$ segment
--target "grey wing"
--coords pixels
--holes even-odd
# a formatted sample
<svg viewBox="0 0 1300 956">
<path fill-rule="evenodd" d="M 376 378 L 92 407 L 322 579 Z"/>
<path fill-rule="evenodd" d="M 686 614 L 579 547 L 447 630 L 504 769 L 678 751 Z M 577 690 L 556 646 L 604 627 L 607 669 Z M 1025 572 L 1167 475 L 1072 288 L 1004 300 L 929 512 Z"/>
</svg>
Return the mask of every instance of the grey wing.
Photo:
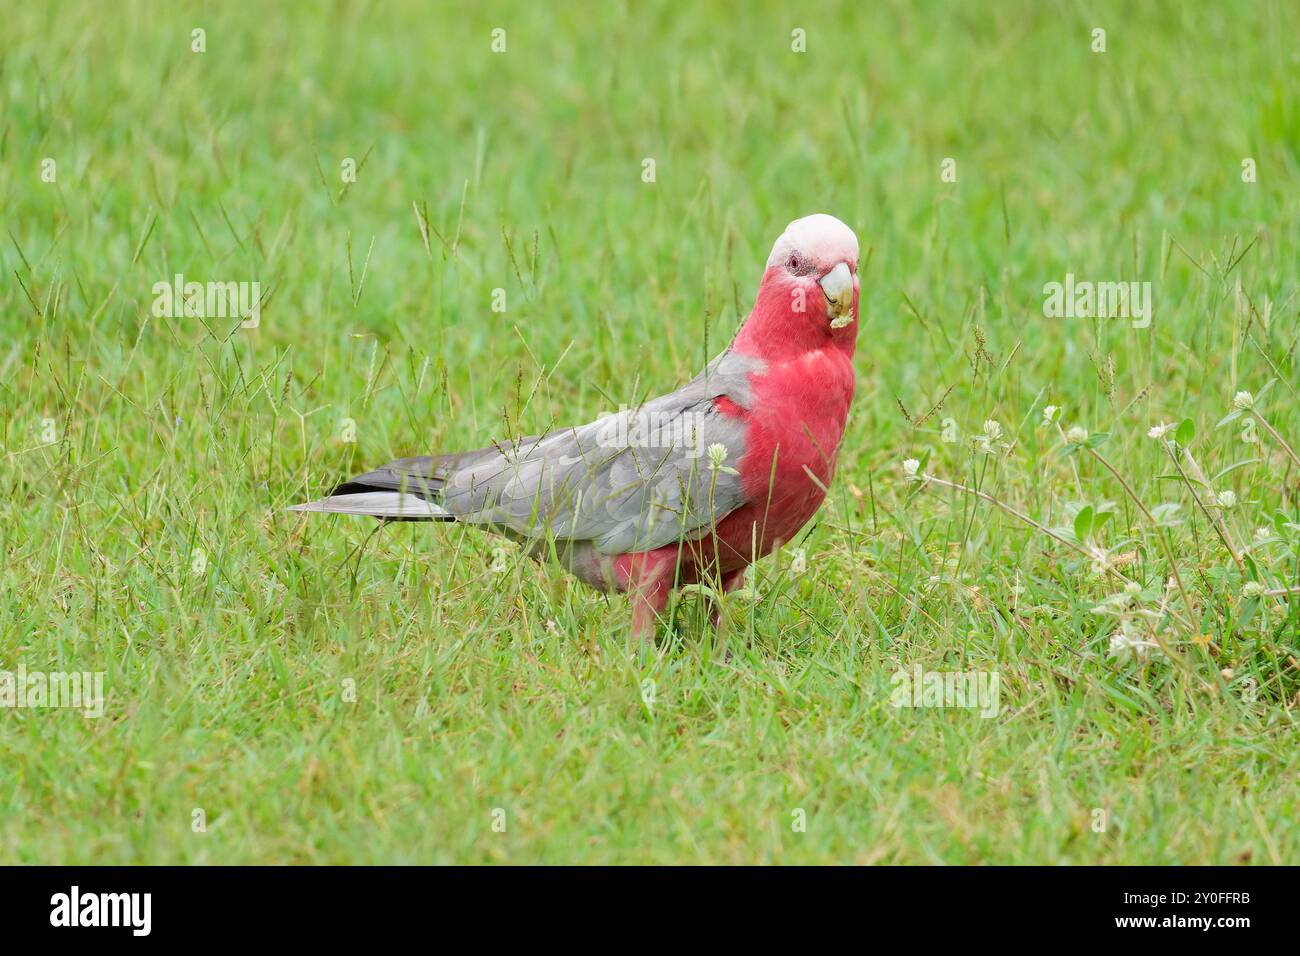
<svg viewBox="0 0 1300 956">
<path fill-rule="evenodd" d="M 406 491 L 432 500 L 462 521 L 487 525 L 530 540 L 590 541 L 598 552 L 610 554 L 649 550 L 693 536 L 744 503 L 747 498 L 735 467 L 745 452 L 745 420 L 718 412 L 714 400 L 725 395 L 743 410 L 750 400 L 748 375 L 761 363 L 726 351 L 691 382 L 675 392 L 583 425 L 459 455 L 399 460 L 336 489 L 335 495 L 377 488 Z M 708 450 L 717 444 L 725 449 L 726 457 L 720 468 L 713 469 Z"/>
<path fill-rule="evenodd" d="M 483 469 L 458 473 L 449 480 L 440 500 L 449 511 L 460 512 L 467 500 L 476 520 L 502 526 L 526 537 L 590 541 L 598 552 L 610 554 L 648 550 L 685 538 L 720 519 L 744 502 L 744 491 L 734 465 L 744 453 L 744 422 L 719 414 L 711 399 L 672 410 L 644 408 L 625 417 L 611 416 L 581 428 L 554 434 L 510 457 L 496 474 L 485 475 Z M 707 452 L 712 444 L 726 447 L 726 463 L 715 472 Z"/>
</svg>

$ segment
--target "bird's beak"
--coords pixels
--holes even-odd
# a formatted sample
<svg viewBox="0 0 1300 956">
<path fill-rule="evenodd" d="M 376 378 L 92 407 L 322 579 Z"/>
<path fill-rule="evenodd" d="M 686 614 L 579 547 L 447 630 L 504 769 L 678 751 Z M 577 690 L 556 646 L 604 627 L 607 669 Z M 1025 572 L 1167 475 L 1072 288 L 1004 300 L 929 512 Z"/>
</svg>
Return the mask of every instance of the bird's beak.
<svg viewBox="0 0 1300 956">
<path fill-rule="evenodd" d="M 828 303 L 828 312 L 831 317 L 830 327 L 835 330 L 846 326 L 853 320 L 853 277 L 846 262 L 841 262 L 818 280 Z"/>
</svg>

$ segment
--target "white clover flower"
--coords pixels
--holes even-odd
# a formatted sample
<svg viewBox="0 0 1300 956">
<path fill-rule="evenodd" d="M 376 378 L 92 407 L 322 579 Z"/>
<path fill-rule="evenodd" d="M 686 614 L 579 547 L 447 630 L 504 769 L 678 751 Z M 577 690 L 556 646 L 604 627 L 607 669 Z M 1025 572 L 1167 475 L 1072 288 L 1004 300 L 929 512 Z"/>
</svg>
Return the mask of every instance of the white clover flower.
<svg viewBox="0 0 1300 956">
<path fill-rule="evenodd" d="M 1088 440 L 1088 432 L 1085 428 L 1076 425 L 1071 427 L 1066 434 L 1067 441 L 1071 444 L 1081 445 Z"/>
<path fill-rule="evenodd" d="M 735 475 L 739 474 L 736 469 L 724 466 L 729 454 L 727 446 L 721 443 L 712 443 L 707 450 L 707 455 L 711 471 Z"/>
<path fill-rule="evenodd" d="M 1158 439 L 1163 439 L 1167 433 L 1176 426 L 1162 422 L 1151 427 L 1147 434 L 1149 438 Z"/>
<path fill-rule="evenodd" d="M 1124 593 L 1130 597 L 1135 597 L 1140 596 L 1142 589 L 1140 584 L 1136 582 L 1130 582 L 1125 585 Z"/>
<path fill-rule="evenodd" d="M 1247 677 L 1242 683 L 1242 697 L 1244 701 L 1250 704 L 1256 703 L 1258 699 L 1258 687 L 1254 677 Z"/>
<path fill-rule="evenodd" d="M 1042 425 L 1046 427 L 1056 423 L 1059 419 L 1062 410 L 1060 406 L 1052 405 L 1047 405 L 1043 410 Z"/>
<path fill-rule="evenodd" d="M 1249 581 L 1242 587 L 1241 594 L 1243 598 L 1248 600 L 1258 598 L 1263 596 L 1265 590 L 1262 584 L 1257 581 Z"/>
<path fill-rule="evenodd" d="M 920 465 L 919 460 L 914 458 L 908 458 L 903 461 L 902 466 L 905 477 L 909 479 L 913 479 L 917 477 Z"/>
<path fill-rule="evenodd" d="M 985 421 L 982 428 L 982 433 L 972 436 L 971 440 L 978 450 L 987 455 L 1004 454 L 1009 454 L 1011 450 L 1011 445 L 1001 439 L 1004 433 L 1002 425 L 998 421 L 990 419 Z"/>
<path fill-rule="evenodd" d="M 1254 533 L 1255 541 L 1260 542 L 1269 540 L 1272 536 L 1272 530 L 1266 527 L 1258 527 Z"/>
<path fill-rule="evenodd" d="M 1237 502 L 1237 498 L 1234 492 L 1230 490 L 1225 490 L 1213 495 L 1214 503 L 1223 509 L 1227 510 L 1233 508 Z"/>
<path fill-rule="evenodd" d="M 1234 395 L 1233 402 L 1235 408 L 1239 410 L 1249 410 L 1253 408 L 1254 399 L 1252 393 L 1243 390 L 1238 392 Z"/>
<path fill-rule="evenodd" d="M 1134 631 L 1129 621 L 1121 621 L 1115 632 L 1111 637 L 1109 644 L 1110 657 L 1119 657 L 1128 652 L 1136 659 L 1144 658 L 1152 648 L 1157 646 L 1154 642 L 1146 640 L 1139 634 Z"/>
</svg>

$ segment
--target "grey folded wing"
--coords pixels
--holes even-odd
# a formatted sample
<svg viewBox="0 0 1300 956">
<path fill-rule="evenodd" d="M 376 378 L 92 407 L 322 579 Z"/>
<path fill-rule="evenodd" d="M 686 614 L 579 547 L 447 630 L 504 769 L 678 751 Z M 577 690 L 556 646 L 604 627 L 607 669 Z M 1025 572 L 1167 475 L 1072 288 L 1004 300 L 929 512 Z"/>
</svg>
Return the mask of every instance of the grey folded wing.
<svg viewBox="0 0 1300 956">
<path fill-rule="evenodd" d="M 462 454 L 402 459 L 353 479 L 333 493 L 337 495 L 379 490 L 401 491 L 432 501 L 462 521 L 486 525 L 527 540 L 589 541 L 599 553 L 614 554 L 647 550 L 697 536 L 747 500 L 736 466 L 745 452 L 746 416 L 719 412 L 715 400 L 724 396 L 741 409 L 749 407 L 749 374 L 761 363 L 725 351 L 692 381 L 675 392 L 583 425 Z M 726 459 L 716 468 L 708 451 L 721 445 Z"/>
</svg>

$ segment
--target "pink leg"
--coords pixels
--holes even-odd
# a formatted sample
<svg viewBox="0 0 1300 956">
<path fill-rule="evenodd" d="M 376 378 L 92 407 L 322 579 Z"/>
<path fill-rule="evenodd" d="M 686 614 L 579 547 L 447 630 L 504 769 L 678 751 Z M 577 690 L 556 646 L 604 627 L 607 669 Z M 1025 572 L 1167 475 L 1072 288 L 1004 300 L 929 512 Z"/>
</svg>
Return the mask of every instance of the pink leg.
<svg viewBox="0 0 1300 956">
<path fill-rule="evenodd" d="M 634 637 L 647 641 L 653 637 L 659 617 L 667 605 L 672 586 L 675 568 L 675 554 L 656 558 L 647 556 L 645 560 L 636 562 L 631 566 L 628 580 L 627 591 L 633 610 L 632 632 Z"/>
<path fill-rule="evenodd" d="M 650 640 L 655 632 L 658 619 L 667 605 L 669 594 L 669 588 L 663 584 L 654 585 L 640 588 L 630 594 L 633 610 L 632 632 L 633 637 L 644 640 Z"/>
<path fill-rule="evenodd" d="M 734 591 L 743 584 L 746 567 L 742 567 L 723 576 L 721 583 L 721 589 L 724 594 Z M 721 606 L 715 602 L 711 614 L 711 622 L 715 628 L 720 624 Z"/>
<path fill-rule="evenodd" d="M 723 593 L 729 593 L 735 590 L 743 584 L 745 572 L 748 566 L 740 568 L 725 575 L 722 580 L 722 587 Z"/>
</svg>

